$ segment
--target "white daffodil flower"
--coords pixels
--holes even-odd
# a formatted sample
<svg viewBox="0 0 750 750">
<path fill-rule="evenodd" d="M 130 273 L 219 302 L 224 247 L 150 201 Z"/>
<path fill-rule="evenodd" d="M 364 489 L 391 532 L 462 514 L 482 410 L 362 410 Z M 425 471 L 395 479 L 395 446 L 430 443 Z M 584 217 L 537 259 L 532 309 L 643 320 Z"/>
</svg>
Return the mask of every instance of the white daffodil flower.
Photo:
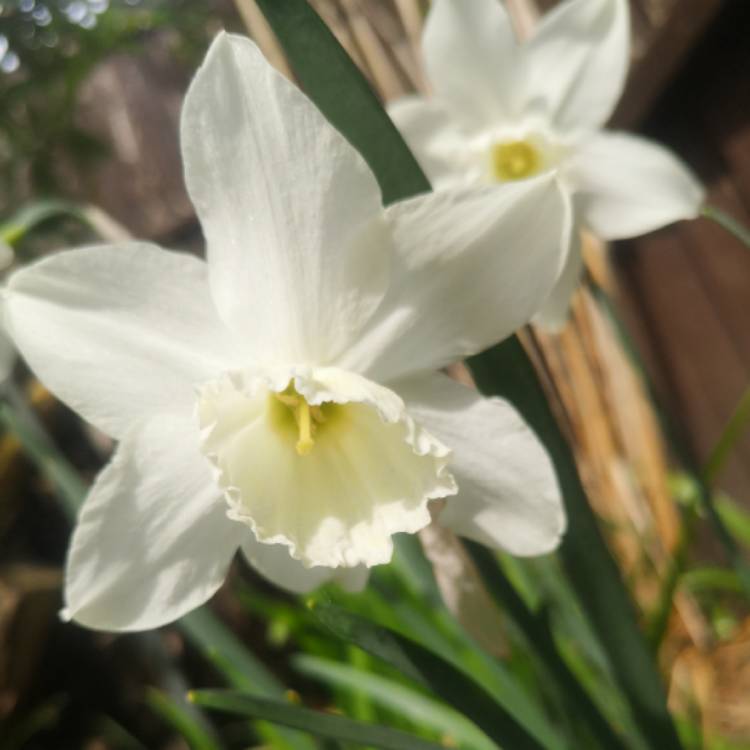
<svg viewBox="0 0 750 750">
<path fill-rule="evenodd" d="M 516 181 L 556 168 L 573 201 L 576 221 L 606 240 L 636 236 L 678 220 L 697 217 L 705 192 L 687 168 L 668 150 L 646 139 L 623 133 L 601 131 L 621 95 L 628 68 L 630 47 L 630 20 L 627 0 L 567 0 L 543 17 L 530 40 L 519 43 L 501 0 L 434 0 L 422 35 L 425 69 L 435 95 L 429 99 L 413 96 L 394 102 L 388 110 L 436 189 L 485 183 Z M 579 232 L 574 231 L 565 269 L 537 321 L 553 330 L 564 324 L 572 294 L 579 280 L 582 267 Z"/>
<path fill-rule="evenodd" d="M 207 600 L 217 590 L 238 547 L 263 575 L 292 591 L 306 591 L 333 577 L 352 588 L 364 586 L 368 567 L 390 561 L 393 533 L 418 531 L 430 521 L 429 500 L 448 498 L 441 520 L 459 533 L 520 555 L 545 553 L 557 545 L 565 523 L 558 486 L 547 453 L 510 405 L 496 399 L 486 399 L 435 371 L 451 361 L 479 351 L 509 335 L 531 317 L 550 292 L 562 262 L 570 221 L 567 200 L 551 176 L 507 186 L 428 194 L 383 209 L 376 180 L 360 156 L 300 91 L 272 68 L 249 39 L 220 34 L 189 89 L 182 113 L 181 138 L 187 185 L 207 238 L 207 261 L 137 242 L 61 252 L 13 274 L 6 290 L 6 320 L 17 345 L 40 380 L 83 417 L 119 441 L 115 455 L 96 480 L 75 529 L 67 562 L 64 615 L 88 626 L 114 630 L 148 629 L 172 620 Z"/>
</svg>

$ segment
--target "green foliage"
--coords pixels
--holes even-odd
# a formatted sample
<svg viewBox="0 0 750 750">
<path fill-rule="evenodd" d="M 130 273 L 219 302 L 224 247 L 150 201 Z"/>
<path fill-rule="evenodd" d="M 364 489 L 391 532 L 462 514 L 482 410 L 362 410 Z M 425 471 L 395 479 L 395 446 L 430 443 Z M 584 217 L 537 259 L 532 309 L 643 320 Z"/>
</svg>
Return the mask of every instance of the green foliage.
<svg viewBox="0 0 750 750">
<path fill-rule="evenodd" d="M 188 711 L 170 696 L 158 690 L 151 688 L 146 691 L 146 701 L 150 708 L 161 717 L 164 721 L 170 725 L 184 738 L 191 750 L 222 750 L 222 746 L 214 735 Z"/>
<path fill-rule="evenodd" d="M 373 726 L 339 716 L 301 708 L 291 704 L 253 697 L 247 694 L 229 690 L 204 690 L 192 692 L 189 697 L 196 704 L 217 710 L 249 717 L 261 717 L 289 727 L 302 730 L 317 736 L 354 743 L 383 750 L 443 750 L 443 746 L 417 738 L 400 731 L 380 726 Z"/>
<path fill-rule="evenodd" d="M 193 64 L 204 47 L 209 9 L 208 4 L 177 0 L 157 0 L 107 3 L 96 0 L 74 3 L 60 3 L 44 0 L 34 2 L 0 2 L 0 83 L 0 185 L 0 212 L 18 206 L 26 194 L 67 194 L 55 167 L 56 158 L 64 155 L 77 172 L 105 153 L 102 145 L 73 120 L 75 97 L 81 83 L 97 63 L 113 53 L 135 49 L 157 29 L 170 29 L 174 54 Z"/>
<path fill-rule="evenodd" d="M 491 552 L 475 543 L 467 543 L 468 548 L 491 592 L 497 599 L 501 607 L 510 615 L 525 638 L 528 646 L 537 655 L 539 667 L 548 673 L 557 686 L 559 695 L 567 709 L 577 733 L 597 740 L 602 747 L 624 750 L 623 741 L 613 730 L 589 695 L 583 688 L 558 652 L 545 612 L 534 613 L 528 609 L 514 588 L 504 576 Z"/>
<path fill-rule="evenodd" d="M 497 750 L 497 746 L 492 742 L 459 712 L 394 679 L 387 678 L 369 671 L 368 661 L 357 658 L 354 651 L 351 656 L 352 665 L 308 655 L 300 655 L 293 658 L 293 665 L 301 673 L 319 680 L 381 706 L 394 713 L 400 713 L 413 724 L 432 731 L 439 738 L 446 738 L 459 747 L 470 747 L 476 750 Z M 370 721 L 374 720 L 374 713 L 359 705 L 356 711 L 357 717 L 370 713 Z"/>
<path fill-rule="evenodd" d="M 326 603 L 316 603 L 314 611 L 319 620 L 333 633 L 388 663 L 405 676 L 428 689 L 465 715 L 501 746 L 535 750 L 543 747 L 507 710 L 465 672 L 418 643 L 391 630 L 374 625 L 365 619 L 349 613 L 342 609 Z"/>
</svg>

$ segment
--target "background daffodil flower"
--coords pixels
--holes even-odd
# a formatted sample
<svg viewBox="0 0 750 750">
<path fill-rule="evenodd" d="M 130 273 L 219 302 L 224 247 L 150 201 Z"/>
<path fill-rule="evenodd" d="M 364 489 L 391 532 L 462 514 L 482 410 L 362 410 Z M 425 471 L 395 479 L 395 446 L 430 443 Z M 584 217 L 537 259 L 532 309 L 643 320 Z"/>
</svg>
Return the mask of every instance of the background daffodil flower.
<svg viewBox="0 0 750 750">
<path fill-rule="evenodd" d="M 576 224 L 589 228 L 601 238 L 613 240 L 639 235 L 680 219 L 696 218 L 703 202 L 705 192 L 686 166 L 662 146 L 631 134 L 602 131 L 620 97 L 628 70 L 630 50 L 630 23 L 628 0 L 566 0 L 542 18 L 530 39 L 521 43 L 516 37 L 509 16 L 500 0 L 433 0 L 422 39 L 425 69 L 435 95 L 430 100 L 415 95 L 392 103 L 388 110 L 436 189 L 463 185 L 516 181 L 555 169 L 572 199 Z M 579 231 L 574 231 L 565 267 L 554 290 L 536 321 L 552 330 L 564 324 L 572 294 L 579 281 L 582 265 Z"/>
<path fill-rule="evenodd" d="M 447 498 L 440 520 L 459 533 L 520 555 L 540 554 L 555 548 L 566 525 L 559 490 L 547 452 L 506 402 L 483 398 L 436 371 L 453 360 L 475 353 L 508 336 L 536 313 L 558 277 L 571 224 L 568 201 L 552 175 L 506 185 L 427 194 L 383 209 L 376 180 L 361 157 L 299 90 L 272 68 L 249 39 L 221 34 L 214 42 L 187 95 L 182 114 L 181 139 L 187 185 L 207 238 L 207 261 L 138 242 L 61 252 L 13 274 L 6 290 L 5 319 L 14 340 L 36 374 L 62 400 L 119 443 L 112 460 L 99 475 L 81 511 L 67 560 L 64 615 L 88 626 L 114 630 L 152 629 L 203 603 L 217 590 L 238 547 L 261 573 L 288 589 L 304 592 L 333 577 L 353 588 L 364 585 L 368 567 L 390 560 L 394 532 L 415 532 L 430 522 L 429 500 Z"/>
</svg>

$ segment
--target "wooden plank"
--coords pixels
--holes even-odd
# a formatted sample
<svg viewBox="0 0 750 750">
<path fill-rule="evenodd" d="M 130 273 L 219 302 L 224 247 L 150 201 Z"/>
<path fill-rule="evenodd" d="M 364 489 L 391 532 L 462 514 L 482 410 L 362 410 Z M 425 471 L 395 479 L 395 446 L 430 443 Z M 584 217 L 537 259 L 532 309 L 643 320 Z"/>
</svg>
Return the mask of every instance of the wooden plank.
<svg viewBox="0 0 750 750">
<path fill-rule="evenodd" d="M 71 196 L 88 203 L 96 203 L 139 237 L 158 238 L 169 235 L 194 218 L 194 212 L 184 187 L 178 138 L 181 101 L 190 74 L 176 63 L 170 49 L 167 36 L 161 33 L 154 37 L 141 54 L 125 53 L 114 55 L 98 66 L 77 91 L 76 124 L 97 139 L 107 151 L 106 157 L 96 161 L 88 171 L 81 172 L 61 166 Z"/>
<path fill-rule="evenodd" d="M 632 242 L 619 254 L 627 290 L 633 305 L 646 322 L 647 350 L 653 373 L 670 400 L 671 411 L 684 426 L 699 457 L 704 461 L 750 378 L 750 305 L 750 252 L 726 232 L 707 220 L 696 220 Z M 749 94 L 750 51 L 742 31 L 750 20 L 750 6 L 729 8 L 650 120 L 649 131 L 686 158 L 707 183 L 708 201 L 750 225 L 750 151 L 746 149 L 750 136 L 746 105 Z M 750 436 L 744 438 L 721 480 L 721 486 L 750 507 Z M 682 243 L 684 250 L 664 249 L 664 243 Z"/>
<path fill-rule="evenodd" d="M 651 234 L 638 240 L 636 250 L 621 252 L 620 266 L 637 297 L 639 311 L 643 316 L 652 354 L 651 361 L 658 361 L 662 372 L 662 393 L 672 412 L 685 427 L 690 443 L 700 459 L 705 460 L 720 434 L 724 424 L 747 383 L 748 370 L 736 348 L 690 256 L 697 250 L 691 232 L 672 229 Z M 722 484 L 740 494 L 750 485 L 750 465 L 735 459 L 725 473 Z"/>
<path fill-rule="evenodd" d="M 411 91 L 411 84 L 401 75 L 389 50 L 380 37 L 375 31 L 370 18 L 365 14 L 363 6 L 358 0 L 339 0 L 346 17 L 346 21 L 367 65 L 372 79 L 377 82 L 377 87 L 384 99 L 388 100 L 401 97 Z"/>
<path fill-rule="evenodd" d="M 264 16 L 258 7 L 254 0 L 235 0 L 235 5 L 245 26 L 248 33 L 258 45 L 268 61 L 288 78 L 292 80 L 294 76 L 278 41 L 274 35 Z"/>
<path fill-rule="evenodd" d="M 634 30 L 634 61 L 625 90 L 612 119 L 613 127 L 633 127 L 644 119 L 656 100 L 679 69 L 691 49 L 704 32 L 724 4 L 724 0 L 673 0 L 669 6 L 662 1 L 651 0 L 643 5 L 651 12 L 647 14 L 650 25 Z"/>
</svg>

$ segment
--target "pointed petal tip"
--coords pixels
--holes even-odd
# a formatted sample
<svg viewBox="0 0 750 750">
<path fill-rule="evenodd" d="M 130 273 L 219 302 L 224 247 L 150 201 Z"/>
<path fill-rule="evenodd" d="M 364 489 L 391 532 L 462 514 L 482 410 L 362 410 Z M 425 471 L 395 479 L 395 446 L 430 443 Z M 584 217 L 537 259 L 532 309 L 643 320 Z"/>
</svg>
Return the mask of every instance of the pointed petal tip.
<svg viewBox="0 0 750 750">
<path fill-rule="evenodd" d="M 533 550 L 526 552 L 517 553 L 516 556 L 521 557 L 535 557 L 554 553 L 561 545 L 568 529 L 567 517 L 563 509 L 561 499 L 560 512 L 556 517 L 556 529 L 548 538 L 545 542 L 540 544 Z"/>
<path fill-rule="evenodd" d="M 595 135 L 579 148 L 571 161 L 570 178 L 575 184 L 577 207 L 584 223 L 598 236 L 606 240 L 626 239 L 644 234 L 681 220 L 690 220 L 699 217 L 705 198 L 705 188 L 688 164 L 666 146 L 634 134 L 616 131 L 604 131 Z"/>
<path fill-rule="evenodd" d="M 526 45 L 529 67 L 529 96 L 545 101 L 551 119 L 555 126 L 565 132 L 585 131 L 601 127 L 609 118 L 622 92 L 629 66 L 630 50 L 630 30 L 629 7 L 626 0 L 566 0 L 544 15 Z"/>
<path fill-rule="evenodd" d="M 253 47 L 257 48 L 257 45 L 247 36 L 240 34 L 228 32 L 224 29 L 221 29 L 213 39 L 209 47 L 206 57 L 211 54 L 213 50 L 231 47 L 235 43 L 245 44 L 248 43 Z"/>
</svg>

